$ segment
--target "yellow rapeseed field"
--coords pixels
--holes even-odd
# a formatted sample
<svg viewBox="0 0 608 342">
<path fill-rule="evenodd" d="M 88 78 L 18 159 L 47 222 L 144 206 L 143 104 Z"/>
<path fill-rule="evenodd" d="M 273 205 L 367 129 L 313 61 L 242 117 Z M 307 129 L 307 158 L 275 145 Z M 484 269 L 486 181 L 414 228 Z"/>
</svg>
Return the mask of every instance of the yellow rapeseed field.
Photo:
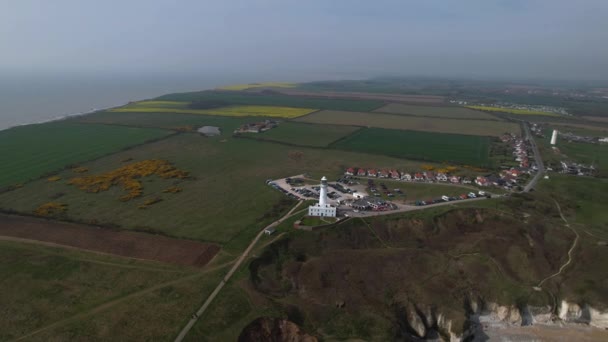
<svg viewBox="0 0 608 342">
<path fill-rule="evenodd" d="M 192 114 L 215 115 L 226 116 L 236 116 L 240 117 L 247 116 L 259 116 L 283 118 L 293 118 L 308 114 L 317 110 L 316 109 L 306 108 L 285 107 L 271 106 L 245 105 L 239 105 L 222 107 L 211 109 L 192 109 L 187 107 L 188 103 L 184 102 L 164 101 L 143 101 L 130 104 L 126 106 L 110 110 L 113 112 L 144 112 L 169 113 Z"/>
<path fill-rule="evenodd" d="M 215 89 L 221 90 L 225 90 L 240 91 L 253 88 L 265 88 L 269 87 L 280 88 L 292 88 L 296 87 L 296 83 L 280 82 L 265 82 L 261 83 L 243 84 L 231 85 L 217 88 Z"/>
</svg>

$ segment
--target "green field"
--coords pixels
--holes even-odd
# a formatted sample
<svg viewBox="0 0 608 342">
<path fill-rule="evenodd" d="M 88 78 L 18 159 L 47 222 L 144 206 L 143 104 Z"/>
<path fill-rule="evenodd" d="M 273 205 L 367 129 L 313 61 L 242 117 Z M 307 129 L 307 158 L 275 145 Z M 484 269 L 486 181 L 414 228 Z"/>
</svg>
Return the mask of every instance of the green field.
<svg viewBox="0 0 608 342">
<path fill-rule="evenodd" d="M 200 91 L 200 92 L 168 94 L 159 97 L 155 100 L 162 101 L 178 101 L 182 102 L 203 101 L 223 101 L 231 104 L 246 105 L 260 105 L 327 109 L 335 110 L 358 111 L 371 111 L 378 108 L 384 104 L 382 101 L 333 99 L 306 97 L 298 97 L 282 95 L 266 95 L 231 92 Z"/>
<path fill-rule="evenodd" d="M 3 309 L 0 313 L 0 341 L 12 340 L 37 331 L 29 340 L 72 340 L 89 339 L 94 335 L 96 339 L 109 340 L 124 339 L 128 336 L 137 339 L 169 340 L 174 338 L 183 322 L 194 310 L 198 303 L 193 297 L 198 298 L 211 292 L 211 287 L 216 285 L 223 273 L 204 271 L 152 262 L 142 261 L 42 245 L 8 241 L 0 241 L 0 305 Z"/>
<path fill-rule="evenodd" d="M 303 146 L 325 147 L 333 142 L 346 136 L 354 132 L 359 129 L 358 127 L 335 125 L 320 125 L 292 122 L 282 122 L 278 127 L 262 133 L 246 133 L 242 135 L 250 138 L 284 143 Z"/>
<path fill-rule="evenodd" d="M 137 127 L 149 127 L 176 130 L 176 129 L 189 128 L 196 129 L 203 126 L 215 126 L 220 128 L 222 135 L 230 136 L 234 130 L 246 123 L 255 122 L 265 120 L 261 117 L 234 117 L 192 114 L 169 115 L 166 113 L 148 113 L 144 112 L 130 113 L 108 112 L 97 112 L 88 115 L 72 119 L 77 122 L 86 123 L 100 123 L 112 125 L 117 125 Z"/>
<path fill-rule="evenodd" d="M 374 112 L 419 116 L 429 117 L 450 118 L 475 119 L 480 119 L 499 120 L 498 118 L 489 114 L 461 107 L 451 106 L 420 106 L 394 103 L 390 103 L 374 111 Z"/>
<path fill-rule="evenodd" d="M 164 189 L 174 185 L 174 180 L 149 177 L 142 179 L 143 196 L 128 202 L 122 202 L 117 199 L 124 193 L 120 187 L 113 187 L 107 191 L 96 193 L 87 193 L 66 182 L 77 175 L 69 169 L 60 173 L 61 181 L 53 182 L 42 179 L 27 184 L 23 187 L 0 195 L 0 208 L 29 213 L 42 204 L 51 201 L 68 204 L 67 218 L 101 224 L 115 224 L 125 228 L 159 232 L 173 236 L 216 242 L 224 245 L 238 239 L 248 239 L 277 215 L 275 206 L 286 198 L 284 194 L 266 185 L 265 180 L 306 173 L 333 175 L 342 173 L 346 166 L 363 164 L 386 168 L 403 167 L 419 168 L 419 162 L 409 162 L 389 157 L 314 148 L 297 147 L 245 139 L 210 139 L 194 134 L 180 134 L 164 140 L 147 144 L 84 164 L 91 174 L 100 174 L 124 166 L 123 160 L 133 158 L 132 162 L 150 159 L 161 159 L 170 161 L 179 169 L 190 172 L 191 179 L 179 181 L 177 185 L 184 190 L 178 194 L 162 193 Z M 146 199 L 159 197 L 164 200 L 143 211 L 138 208 Z"/>
<path fill-rule="evenodd" d="M 487 106 L 465 106 L 468 108 L 482 111 L 493 112 L 499 112 L 512 114 L 519 115 L 532 115 L 547 116 L 551 116 L 558 117 L 563 115 L 555 113 L 549 112 L 537 111 L 520 109 L 508 108 L 503 108 Z"/>
<path fill-rule="evenodd" d="M 330 146 L 334 148 L 374 154 L 382 154 L 402 158 L 433 161 L 438 162 L 448 162 L 478 166 L 488 166 L 490 138 L 486 137 L 467 135 L 446 134 L 369 128 L 364 129 Z"/>
<path fill-rule="evenodd" d="M 132 128 L 102 125 L 86 125 L 69 122 L 53 122 L 55 123 L 21 126 L 0 132 L 0 188 L 6 186 L 13 185 L 37 178 L 48 173 L 61 169 L 68 165 L 82 162 L 116 152 L 131 146 L 140 144 L 150 140 L 162 138 L 171 132 L 157 129 Z"/>
<path fill-rule="evenodd" d="M 520 135 L 520 126 L 514 123 L 486 120 L 466 120 L 439 118 L 432 118 L 376 113 L 338 111 L 326 111 L 324 110 L 299 118 L 294 121 L 323 124 L 349 125 L 353 126 L 424 131 L 431 132 L 461 134 L 487 136 L 500 136 L 506 132 L 513 132 Z"/>
</svg>

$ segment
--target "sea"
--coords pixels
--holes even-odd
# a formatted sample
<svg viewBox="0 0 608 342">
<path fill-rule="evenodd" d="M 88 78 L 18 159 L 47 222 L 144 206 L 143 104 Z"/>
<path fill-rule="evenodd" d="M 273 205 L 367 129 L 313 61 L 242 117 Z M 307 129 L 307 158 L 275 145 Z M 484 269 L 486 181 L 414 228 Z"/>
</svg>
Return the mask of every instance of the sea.
<svg viewBox="0 0 608 342">
<path fill-rule="evenodd" d="M 168 93 L 205 90 L 224 85 L 271 81 L 303 82 L 307 81 L 346 78 L 352 75 L 324 73 L 291 73 L 284 75 L 276 73 L 169 73 L 157 74 L 148 72 L 136 73 L 132 72 L 116 73 L 17 73 L 5 74 L 0 77 L 0 131 L 15 126 L 52 121 L 75 115 L 80 115 L 94 111 L 123 105 L 131 101 L 153 98 Z"/>
</svg>

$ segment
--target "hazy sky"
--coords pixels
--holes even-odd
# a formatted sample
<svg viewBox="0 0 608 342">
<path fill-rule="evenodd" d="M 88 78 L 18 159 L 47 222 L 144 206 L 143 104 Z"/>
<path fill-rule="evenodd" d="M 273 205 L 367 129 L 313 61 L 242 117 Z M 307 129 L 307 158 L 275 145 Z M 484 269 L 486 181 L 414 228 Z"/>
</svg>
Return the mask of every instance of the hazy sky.
<svg viewBox="0 0 608 342">
<path fill-rule="evenodd" d="M 441 0 L 395 1 L 323 0 L 233 0 L 164 0 L 102 0 L 7 0 L 2 2 L 0 13 L 0 72 L 121 72 L 200 73 L 215 72 L 284 75 L 335 73 L 381 75 L 391 74 L 440 76 L 608 79 L 608 0 L 602 0 Z"/>
</svg>

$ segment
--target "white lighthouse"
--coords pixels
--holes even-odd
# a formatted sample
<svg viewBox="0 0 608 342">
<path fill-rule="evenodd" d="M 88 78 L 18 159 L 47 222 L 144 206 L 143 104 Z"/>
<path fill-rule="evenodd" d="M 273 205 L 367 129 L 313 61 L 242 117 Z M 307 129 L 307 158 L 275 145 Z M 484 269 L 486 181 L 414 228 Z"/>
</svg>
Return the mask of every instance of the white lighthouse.
<svg viewBox="0 0 608 342">
<path fill-rule="evenodd" d="M 553 130 L 553 131 L 550 143 L 552 145 L 556 145 L 556 143 L 558 132 L 557 130 Z"/>
<path fill-rule="evenodd" d="M 324 175 L 321 180 L 319 195 L 319 202 L 315 205 L 309 206 L 308 215 L 311 216 L 336 217 L 336 207 L 331 206 L 328 202 L 327 197 L 327 179 Z"/>
</svg>

